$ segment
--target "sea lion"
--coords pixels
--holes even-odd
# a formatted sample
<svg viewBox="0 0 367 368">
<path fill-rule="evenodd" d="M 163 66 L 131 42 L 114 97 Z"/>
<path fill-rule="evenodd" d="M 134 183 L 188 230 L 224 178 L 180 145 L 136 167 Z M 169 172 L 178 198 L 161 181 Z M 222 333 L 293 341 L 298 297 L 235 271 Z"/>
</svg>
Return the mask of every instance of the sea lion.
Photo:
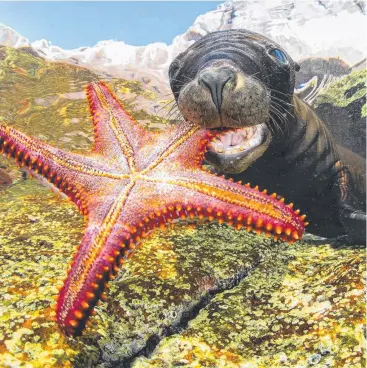
<svg viewBox="0 0 367 368">
<path fill-rule="evenodd" d="M 170 85 L 179 109 L 184 118 L 217 132 L 218 136 L 212 141 L 206 154 L 206 160 L 215 167 L 216 171 L 234 179 L 256 184 L 269 191 L 278 193 L 306 213 L 310 223 L 307 231 L 323 237 L 336 237 L 348 234 L 357 242 L 365 242 L 366 217 L 365 210 L 365 160 L 348 150 L 336 144 L 325 124 L 318 117 L 311 107 L 294 95 L 295 73 L 300 68 L 281 46 L 259 34 L 245 30 L 227 30 L 211 33 L 203 37 L 174 59 L 169 68 Z"/>
</svg>

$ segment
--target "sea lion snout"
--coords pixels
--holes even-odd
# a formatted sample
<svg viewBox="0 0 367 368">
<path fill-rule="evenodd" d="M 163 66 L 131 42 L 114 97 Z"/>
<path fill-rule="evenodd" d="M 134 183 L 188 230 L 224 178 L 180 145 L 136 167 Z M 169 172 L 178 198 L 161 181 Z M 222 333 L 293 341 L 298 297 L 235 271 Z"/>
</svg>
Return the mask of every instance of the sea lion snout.
<svg viewBox="0 0 367 368">
<path fill-rule="evenodd" d="M 295 64 L 281 47 L 272 41 L 260 35 L 244 30 L 232 30 L 209 33 L 175 58 L 169 68 L 170 85 L 180 111 L 185 119 L 208 129 L 220 129 L 219 135 L 208 148 L 206 159 L 219 170 L 229 173 L 236 173 L 244 171 L 266 151 L 271 141 L 289 131 L 292 125 L 293 107 L 292 101 L 293 95 Z"/>
<path fill-rule="evenodd" d="M 216 107 L 219 114 L 220 114 L 222 101 L 223 90 L 226 84 L 231 80 L 235 78 L 235 74 L 233 70 L 229 68 L 222 68 L 218 69 L 210 70 L 205 70 L 198 75 L 198 81 L 199 85 L 205 86 L 210 90 L 213 102 Z"/>
<path fill-rule="evenodd" d="M 240 68 L 228 61 L 217 61 L 202 68 L 192 80 L 187 82 L 180 91 L 178 99 L 178 105 L 185 118 L 193 122 L 206 128 L 236 128 L 265 123 L 269 118 L 269 110 L 270 98 L 269 93 L 263 84 L 258 80 L 242 72 Z"/>
<path fill-rule="evenodd" d="M 174 59 L 169 68 L 170 85 L 179 108 L 184 118 L 207 128 L 235 128 L 265 123 L 269 126 L 270 130 L 284 129 L 288 123 L 282 115 L 291 113 L 296 64 L 281 46 L 261 35 L 245 30 L 229 30 L 210 33 L 203 37 Z"/>
</svg>

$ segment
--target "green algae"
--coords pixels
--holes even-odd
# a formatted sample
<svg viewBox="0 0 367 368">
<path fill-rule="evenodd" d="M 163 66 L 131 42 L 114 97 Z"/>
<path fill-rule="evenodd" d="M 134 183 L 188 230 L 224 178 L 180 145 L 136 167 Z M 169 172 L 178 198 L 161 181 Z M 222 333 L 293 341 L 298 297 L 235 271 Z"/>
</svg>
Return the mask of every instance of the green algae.
<svg viewBox="0 0 367 368">
<path fill-rule="evenodd" d="M 271 258 L 271 265 L 266 260 L 235 288 L 217 295 L 199 314 L 182 334 L 166 338 L 160 343 L 151 358 L 138 358 L 133 365 L 134 368 L 183 366 L 192 367 L 210 366 L 221 367 L 361 367 L 366 365 L 364 345 L 365 305 L 363 298 L 365 291 L 365 251 L 361 249 L 334 249 L 328 244 L 316 246 L 304 243 L 285 251 L 283 255 L 289 257 L 289 263 Z"/>
<path fill-rule="evenodd" d="M 96 339 L 104 355 L 103 361 L 115 366 L 139 352 L 153 336 L 158 338 L 180 324 L 182 319 L 190 315 L 190 311 L 213 291 L 217 291 L 235 285 L 237 281 L 264 259 L 276 246 L 270 241 L 242 231 L 237 232 L 225 226 L 212 225 L 195 229 L 177 229 L 158 233 L 151 239 L 146 241 L 143 247 L 137 252 L 132 261 L 127 264 L 122 274 L 112 283 L 108 303 L 100 310 L 104 312 L 100 320 L 104 327 L 103 335 Z"/>
<path fill-rule="evenodd" d="M 21 181 L 5 191 L 5 195 L 0 196 L 0 269 L 1 274 L 0 285 L 0 367 L 17 366 L 27 367 L 70 366 L 70 359 L 76 352 L 61 335 L 53 319 L 55 313 L 50 307 L 54 302 L 53 296 L 58 294 L 57 288 L 65 277 L 65 265 L 69 263 L 75 246 L 80 240 L 84 224 L 82 219 L 71 204 L 61 200 L 53 193 L 31 180 Z"/>
<path fill-rule="evenodd" d="M 324 103 L 331 104 L 335 106 L 341 107 L 345 107 L 353 102 L 366 96 L 367 88 L 366 90 L 367 84 L 366 85 L 367 72 L 365 68 L 361 70 L 357 71 L 338 79 L 332 83 L 326 88 L 320 92 L 316 98 L 314 105 L 316 107 Z M 366 104 L 365 102 L 361 109 L 361 116 L 366 118 Z"/>
</svg>

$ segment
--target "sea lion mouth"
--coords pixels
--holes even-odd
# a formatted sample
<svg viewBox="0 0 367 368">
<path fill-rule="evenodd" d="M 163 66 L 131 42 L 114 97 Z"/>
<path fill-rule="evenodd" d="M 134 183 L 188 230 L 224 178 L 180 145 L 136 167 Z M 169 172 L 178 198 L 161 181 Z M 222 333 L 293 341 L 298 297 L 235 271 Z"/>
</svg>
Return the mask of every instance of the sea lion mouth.
<svg viewBox="0 0 367 368">
<path fill-rule="evenodd" d="M 220 130 L 216 129 L 213 130 L 217 133 L 208 146 L 208 150 L 220 154 L 228 155 L 235 154 L 245 154 L 262 144 L 264 140 L 267 133 L 267 129 L 265 124 L 257 124 L 259 125 L 247 126 L 242 128 L 230 129 L 225 128 Z"/>
<path fill-rule="evenodd" d="M 269 129 L 265 123 L 233 129 L 224 128 L 211 130 L 216 134 L 208 145 L 205 156 L 206 160 L 220 171 L 231 174 L 237 174 L 244 171 L 264 153 L 270 144 L 271 136 Z"/>
</svg>

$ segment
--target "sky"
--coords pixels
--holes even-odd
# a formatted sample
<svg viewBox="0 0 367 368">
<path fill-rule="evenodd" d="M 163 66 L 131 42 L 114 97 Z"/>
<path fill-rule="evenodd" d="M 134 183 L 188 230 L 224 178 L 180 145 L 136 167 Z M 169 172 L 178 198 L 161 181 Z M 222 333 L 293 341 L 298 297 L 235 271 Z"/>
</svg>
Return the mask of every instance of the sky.
<svg viewBox="0 0 367 368">
<path fill-rule="evenodd" d="M 122 41 L 131 45 L 139 46 L 154 42 L 163 42 L 170 44 L 175 36 L 185 32 L 193 23 L 198 15 L 215 9 L 222 1 L 171 1 L 159 1 L 101 2 L 12 2 L 0 1 L 0 22 L 12 28 L 32 42 L 44 38 L 65 49 L 70 49 L 83 46 L 94 46 L 98 41 L 112 39 Z"/>
</svg>

